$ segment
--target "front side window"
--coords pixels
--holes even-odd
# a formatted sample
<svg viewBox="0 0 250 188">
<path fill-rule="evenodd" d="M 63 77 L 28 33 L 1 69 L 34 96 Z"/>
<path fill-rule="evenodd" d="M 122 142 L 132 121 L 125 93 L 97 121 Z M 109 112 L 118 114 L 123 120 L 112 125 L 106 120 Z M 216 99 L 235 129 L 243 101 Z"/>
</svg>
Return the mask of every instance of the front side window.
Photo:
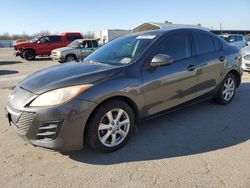
<svg viewBox="0 0 250 188">
<path fill-rule="evenodd" d="M 40 43 L 43 44 L 51 42 L 50 41 L 49 37 L 44 37 L 40 39 Z"/>
<path fill-rule="evenodd" d="M 115 39 L 109 42 L 103 46 L 98 49 L 86 58 L 85 59 L 84 61 L 89 62 L 96 62 L 108 64 L 115 65 L 129 64 L 130 63 L 143 53 L 146 48 L 153 42 L 156 36 L 154 35 L 144 35 L 146 36 L 140 35 L 128 35 L 130 36 L 126 36 Z"/>
<path fill-rule="evenodd" d="M 215 48 L 212 37 L 210 35 L 202 33 L 196 32 L 194 32 L 193 35 L 195 47 L 196 53 L 196 55 L 199 55 L 209 53 L 215 51 L 216 51 Z"/>
<path fill-rule="evenodd" d="M 179 33 L 181 34 L 177 34 L 168 38 L 162 42 L 157 50 L 156 54 L 162 54 L 169 55 L 174 61 L 190 57 L 191 55 L 191 47 L 189 38 L 188 33 Z"/>
<path fill-rule="evenodd" d="M 236 41 L 242 41 L 243 39 L 243 37 L 239 35 L 235 37 Z"/>
</svg>

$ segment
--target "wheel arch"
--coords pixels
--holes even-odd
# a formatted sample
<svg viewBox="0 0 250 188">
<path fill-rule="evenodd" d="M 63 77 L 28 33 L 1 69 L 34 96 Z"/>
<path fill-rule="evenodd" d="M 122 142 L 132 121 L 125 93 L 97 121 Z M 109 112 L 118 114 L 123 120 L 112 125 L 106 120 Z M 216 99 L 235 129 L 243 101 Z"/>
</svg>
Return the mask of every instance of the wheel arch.
<svg viewBox="0 0 250 188">
<path fill-rule="evenodd" d="M 230 74 L 231 73 L 232 74 L 236 77 L 237 85 L 238 88 L 241 82 L 241 76 L 239 72 L 237 70 L 233 69 L 234 70 L 231 70 L 227 73 Z"/>
<path fill-rule="evenodd" d="M 134 113 L 135 117 L 135 123 L 136 125 L 139 121 L 139 109 L 135 102 L 130 98 L 126 96 L 118 95 L 117 96 L 113 96 L 105 99 L 101 102 L 94 108 L 90 114 L 90 116 L 89 116 L 85 126 L 84 129 L 84 134 L 83 132 L 84 140 L 84 145 L 86 142 L 87 132 L 86 130 L 88 127 L 90 121 L 94 116 L 95 111 L 103 104 L 109 101 L 114 100 L 118 100 L 122 101 L 126 103 L 130 106 Z"/>
<path fill-rule="evenodd" d="M 33 48 L 24 48 L 23 51 L 24 52 L 29 50 L 34 52 L 35 54 L 36 55 L 37 55 L 36 50 Z"/>
<path fill-rule="evenodd" d="M 75 60 L 77 60 L 77 58 L 76 54 L 72 53 L 70 53 L 66 55 L 65 58 L 65 59 L 69 56 L 74 56 Z"/>
</svg>

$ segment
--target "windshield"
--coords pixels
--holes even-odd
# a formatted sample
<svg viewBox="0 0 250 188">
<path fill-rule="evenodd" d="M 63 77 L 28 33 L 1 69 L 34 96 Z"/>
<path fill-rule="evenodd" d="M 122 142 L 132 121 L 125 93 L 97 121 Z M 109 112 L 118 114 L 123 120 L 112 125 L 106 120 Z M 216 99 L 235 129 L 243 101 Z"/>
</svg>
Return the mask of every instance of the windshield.
<svg viewBox="0 0 250 188">
<path fill-rule="evenodd" d="M 40 37 L 41 36 L 37 36 L 33 38 L 29 41 L 32 42 L 36 42 Z"/>
<path fill-rule="evenodd" d="M 248 35 L 245 37 L 247 42 L 249 42 L 250 40 L 250 35 Z"/>
<path fill-rule="evenodd" d="M 84 61 L 91 62 L 96 62 L 114 65 L 128 64 L 130 63 L 138 57 L 152 42 L 155 37 L 154 35 L 150 35 L 144 36 L 132 35 L 134 36 L 127 36 L 119 38 L 113 40 L 101 47 L 86 58 Z"/>
<path fill-rule="evenodd" d="M 68 47 L 75 48 L 77 48 L 80 44 L 81 42 L 79 40 L 75 40 L 69 44 Z"/>
</svg>

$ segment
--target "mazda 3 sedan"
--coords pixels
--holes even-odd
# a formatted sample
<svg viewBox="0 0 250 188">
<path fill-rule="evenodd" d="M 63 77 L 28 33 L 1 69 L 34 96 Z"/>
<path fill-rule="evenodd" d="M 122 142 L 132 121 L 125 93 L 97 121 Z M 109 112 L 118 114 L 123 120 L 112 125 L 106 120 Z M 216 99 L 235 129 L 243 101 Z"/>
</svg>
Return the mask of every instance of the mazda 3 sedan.
<svg viewBox="0 0 250 188">
<path fill-rule="evenodd" d="M 209 32 L 197 29 L 176 29 L 172 28 L 165 30 L 157 30 L 131 34 L 114 40 L 101 47 L 82 61 L 55 66 L 34 73 L 19 83 L 10 94 L 6 108 L 6 115 L 11 125 L 16 128 L 18 134 L 28 140 L 31 144 L 60 151 L 79 150 L 87 143 L 94 149 L 103 152 L 110 152 L 118 149 L 126 144 L 135 129 L 135 125 L 142 119 L 149 117 L 207 99 L 213 98 L 217 103 L 225 105 L 231 102 L 241 81 L 242 74 L 239 50 L 215 35 Z"/>
</svg>

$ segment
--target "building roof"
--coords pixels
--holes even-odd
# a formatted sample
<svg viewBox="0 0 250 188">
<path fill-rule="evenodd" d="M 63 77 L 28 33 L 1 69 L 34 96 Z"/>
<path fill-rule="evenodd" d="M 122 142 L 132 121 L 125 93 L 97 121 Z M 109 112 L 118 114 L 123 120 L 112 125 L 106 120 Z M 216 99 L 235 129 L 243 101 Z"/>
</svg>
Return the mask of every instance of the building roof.
<svg viewBox="0 0 250 188">
<path fill-rule="evenodd" d="M 133 29 L 133 32 L 137 32 L 141 31 L 150 30 L 170 28 L 172 29 L 185 28 L 193 28 L 200 29 L 208 31 L 210 30 L 207 28 L 195 25 L 179 24 L 171 24 L 163 23 L 151 22 L 147 22 L 149 23 L 144 23 L 138 26 Z"/>
</svg>

